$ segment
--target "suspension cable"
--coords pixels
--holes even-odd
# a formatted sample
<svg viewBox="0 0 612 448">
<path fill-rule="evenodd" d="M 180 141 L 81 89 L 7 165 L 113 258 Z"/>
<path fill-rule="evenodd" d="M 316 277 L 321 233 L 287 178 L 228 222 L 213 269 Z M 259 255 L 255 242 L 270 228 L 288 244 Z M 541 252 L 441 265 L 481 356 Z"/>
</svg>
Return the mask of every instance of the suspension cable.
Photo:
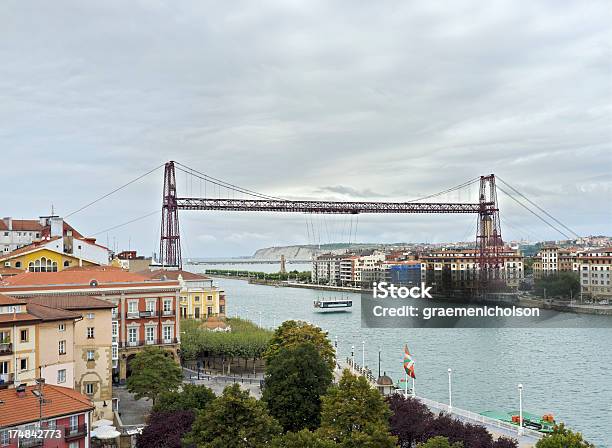
<svg viewBox="0 0 612 448">
<path fill-rule="evenodd" d="M 161 213 L 161 210 L 156 210 L 154 211 L 130 220 L 121 224 L 119 224 L 101 231 L 91 234 L 91 236 L 95 236 L 124 226 L 143 219 L 147 217 L 151 216 L 155 214 Z"/>
<path fill-rule="evenodd" d="M 440 192 L 432 194 L 408 201 L 406 202 L 411 202 L 409 203 L 420 201 L 425 199 L 429 199 L 435 197 L 463 188 L 472 184 L 480 180 L 480 177 L 476 177 L 463 183 Z"/>
<path fill-rule="evenodd" d="M 166 164 L 162 164 L 149 171 L 135 178 L 119 187 L 100 197 L 91 202 L 72 212 L 64 216 L 65 219 L 87 208 L 121 190 L 152 173 L 165 165 Z"/>
</svg>

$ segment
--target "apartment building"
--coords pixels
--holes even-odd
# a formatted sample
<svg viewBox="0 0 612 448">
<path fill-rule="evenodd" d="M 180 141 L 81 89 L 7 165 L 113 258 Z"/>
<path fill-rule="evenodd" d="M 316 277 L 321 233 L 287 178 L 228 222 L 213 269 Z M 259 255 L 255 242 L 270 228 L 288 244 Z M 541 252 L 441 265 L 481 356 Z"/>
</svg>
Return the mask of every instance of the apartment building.
<svg viewBox="0 0 612 448">
<path fill-rule="evenodd" d="M 91 422 L 93 406 L 88 397 L 72 389 L 53 385 L 45 384 L 41 386 L 17 386 L 16 388 L 0 390 L 0 448 L 23 448 L 38 447 L 61 448 L 89 448 L 91 444 Z M 53 431 L 54 438 L 39 439 L 19 437 L 18 431 L 32 431 L 37 429 Z"/>
<path fill-rule="evenodd" d="M 225 292 L 217 287 L 211 278 L 204 275 L 181 270 L 171 270 L 160 269 L 150 272 L 143 272 L 142 274 L 152 279 L 163 280 L 173 280 L 178 281 L 180 288 L 180 297 L 179 301 L 180 313 L 181 318 L 191 318 L 199 320 L 214 317 L 225 317 L 226 313 L 226 301 Z"/>
<path fill-rule="evenodd" d="M 580 250 L 576 248 L 563 248 L 553 245 L 548 245 L 541 248 L 533 260 L 533 266 L 534 278 L 541 278 L 544 276 L 555 274 L 559 272 L 579 272 L 579 258 Z"/>
<path fill-rule="evenodd" d="M 5 388 L 17 383 L 33 383 L 37 375 L 36 367 L 37 324 L 41 323 L 41 319 L 27 312 L 27 305 L 26 301 L 0 294 L 0 388 Z"/>
<path fill-rule="evenodd" d="M 595 299 L 608 299 L 612 298 L 612 247 L 607 247 L 587 251 L 578 255 L 581 289 L 582 293 Z"/>
<path fill-rule="evenodd" d="M 108 266 L 95 266 L 69 269 L 59 272 L 27 272 L 3 279 L 0 283 L 0 293 L 9 294 L 14 297 L 59 296 L 87 296 L 102 299 L 113 305 L 109 330 L 117 346 L 115 355 L 113 345 L 108 346 L 113 364 L 113 376 L 119 381 L 124 381 L 131 372 L 130 363 L 136 354 L 146 345 L 159 346 L 169 351 L 178 360 L 177 351 L 180 339 L 179 302 L 180 284 L 175 280 L 154 280 L 140 274 L 132 273 Z M 91 358 L 86 351 L 85 356 Z"/>
</svg>

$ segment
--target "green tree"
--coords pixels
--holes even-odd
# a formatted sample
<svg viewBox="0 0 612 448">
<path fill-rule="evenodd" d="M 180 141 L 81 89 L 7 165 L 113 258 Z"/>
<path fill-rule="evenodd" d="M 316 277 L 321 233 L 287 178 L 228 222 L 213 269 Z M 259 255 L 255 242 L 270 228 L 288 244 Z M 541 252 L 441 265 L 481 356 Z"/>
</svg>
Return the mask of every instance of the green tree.
<svg viewBox="0 0 612 448">
<path fill-rule="evenodd" d="M 305 428 L 313 430 L 320 425 L 321 395 L 325 394 L 332 382 L 333 372 L 312 343 L 303 343 L 295 346 L 283 347 L 268 358 L 266 368 L 265 387 L 263 391 L 263 399 L 267 404 L 270 414 L 278 420 L 286 431 L 298 431 Z"/>
<path fill-rule="evenodd" d="M 152 410 L 154 412 L 173 412 L 183 410 L 200 410 L 205 408 L 208 404 L 214 400 L 215 396 L 211 389 L 203 385 L 183 384 L 181 391 L 165 391 L 160 393 Z"/>
<path fill-rule="evenodd" d="M 381 394 L 369 384 L 365 378 L 356 376 L 345 370 L 338 385 L 330 388 L 326 395 L 322 397 L 321 426 L 319 430 L 321 435 L 340 444 L 343 448 L 388 448 L 395 447 L 397 439 L 389 433 L 389 417 L 391 413 Z"/>
<path fill-rule="evenodd" d="M 426 441 L 428 442 L 421 443 L 417 445 L 417 448 L 463 448 L 463 444 L 460 442 L 456 442 L 451 445 L 447 437 L 437 436 L 431 438 Z"/>
<path fill-rule="evenodd" d="M 238 384 L 225 387 L 222 395 L 214 400 L 210 405 L 198 413 L 191 432 L 185 439 L 185 443 L 195 445 L 200 448 L 257 448 L 270 443 L 274 437 L 279 436 L 282 431 L 280 424 L 272 417 L 268 413 L 263 403 L 250 396 L 248 391 L 242 391 Z"/>
<path fill-rule="evenodd" d="M 568 429 L 562 424 L 561 424 L 556 427 L 552 433 L 539 440 L 535 446 L 538 448 L 594 448 L 595 445 L 591 444 L 583 439 L 582 434 L 578 432 L 575 433 Z"/>
<path fill-rule="evenodd" d="M 304 429 L 298 432 L 288 432 L 282 436 L 274 439 L 271 445 L 271 448 L 333 448 L 337 445 L 332 441 L 326 439 L 306 429 Z"/>
<path fill-rule="evenodd" d="M 557 272 L 559 273 L 547 275 L 539 279 L 536 279 L 534 285 L 534 291 L 537 295 L 548 298 L 557 297 L 576 297 L 580 291 L 580 283 L 579 274 L 572 272 Z"/>
<path fill-rule="evenodd" d="M 137 354 L 131 362 L 132 373 L 127 380 L 126 384 L 128 391 L 135 394 L 135 398 L 138 400 L 144 397 L 151 399 L 155 405 L 159 393 L 176 390 L 181 385 L 183 377 L 181 368 L 172 357 L 171 353 L 159 347 L 146 347 L 143 351 Z"/>
<path fill-rule="evenodd" d="M 282 323 L 275 331 L 270 341 L 268 349 L 265 354 L 266 361 L 283 347 L 289 347 L 308 342 L 314 345 L 322 357 L 332 370 L 335 366 L 335 351 L 330 341 L 327 337 L 327 333 L 320 328 L 307 322 L 301 321 L 290 320 Z"/>
</svg>

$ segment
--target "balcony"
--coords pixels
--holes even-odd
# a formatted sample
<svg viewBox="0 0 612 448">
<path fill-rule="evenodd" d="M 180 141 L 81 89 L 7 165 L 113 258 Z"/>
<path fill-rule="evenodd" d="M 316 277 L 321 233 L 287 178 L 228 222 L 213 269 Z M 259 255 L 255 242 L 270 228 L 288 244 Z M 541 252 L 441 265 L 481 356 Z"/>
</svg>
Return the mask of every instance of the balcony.
<svg viewBox="0 0 612 448">
<path fill-rule="evenodd" d="M 162 312 L 162 316 L 172 316 L 174 315 L 174 311 L 172 310 L 163 310 Z"/>
<path fill-rule="evenodd" d="M 24 438 L 20 438 L 18 444 L 19 448 L 25 448 L 42 447 L 45 439 L 41 438 L 30 438 L 28 439 Z"/>
<path fill-rule="evenodd" d="M 149 339 L 119 343 L 119 347 L 121 348 L 138 347 L 148 345 L 159 345 L 178 344 L 178 338 L 164 338 L 162 339 Z"/>
<path fill-rule="evenodd" d="M 141 318 L 145 318 L 154 317 L 156 314 L 157 313 L 153 310 L 145 310 L 147 311 L 143 311 L 139 312 L 139 317 Z"/>
<path fill-rule="evenodd" d="M 5 343 L 0 343 L 0 355 L 9 355 L 13 353 L 13 348 L 12 343 L 8 342 L 3 342 Z"/>
<path fill-rule="evenodd" d="M 14 383 L 14 374 L 12 373 L 3 373 L 5 374 L 0 374 L 0 389 L 5 389 L 7 388 Z"/>
<path fill-rule="evenodd" d="M 66 441 L 74 440 L 82 437 L 86 436 L 88 431 L 87 426 L 83 424 L 83 425 L 74 426 L 70 427 L 63 427 L 64 433 L 64 437 Z"/>
<path fill-rule="evenodd" d="M 140 313 L 137 311 L 128 311 L 126 314 L 126 318 L 129 319 L 135 319 L 140 317 Z"/>
</svg>

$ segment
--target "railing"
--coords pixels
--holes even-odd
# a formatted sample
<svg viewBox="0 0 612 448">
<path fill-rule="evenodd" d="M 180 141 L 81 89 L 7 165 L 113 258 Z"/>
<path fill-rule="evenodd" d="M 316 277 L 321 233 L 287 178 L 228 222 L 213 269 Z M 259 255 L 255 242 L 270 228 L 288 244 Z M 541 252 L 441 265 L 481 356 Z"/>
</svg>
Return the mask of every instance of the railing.
<svg viewBox="0 0 612 448">
<path fill-rule="evenodd" d="M 12 384 L 13 384 L 14 380 L 14 374 L 12 373 L 3 373 L 5 374 L 0 374 L 0 388 L 3 388 Z"/>
<path fill-rule="evenodd" d="M 172 310 L 163 310 L 162 313 L 163 316 L 170 316 L 174 315 L 174 311 Z"/>
<path fill-rule="evenodd" d="M 71 426 L 65 427 L 63 428 L 64 432 L 64 438 L 68 440 L 82 437 L 86 435 L 88 431 L 87 426 L 83 424 L 84 425 Z"/>
<path fill-rule="evenodd" d="M 12 343 L 8 342 L 9 343 L 0 343 L 0 355 L 5 355 L 10 354 L 13 352 L 13 348 Z"/>
<path fill-rule="evenodd" d="M 126 314 L 127 319 L 134 319 L 140 317 L 140 313 L 138 311 L 132 312 L 128 311 Z"/>
<path fill-rule="evenodd" d="M 161 339 L 148 339 L 133 341 L 121 342 L 117 345 L 121 348 L 132 347 L 137 347 L 147 345 L 159 345 L 174 344 L 178 343 L 178 338 L 163 338 Z"/>
<path fill-rule="evenodd" d="M 430 408 L 434 408 L 447 413 L 465 418 L 469 420 L 478 422 L 484 425 L 500 428 L 518 433 L 519 429 L 518 425 L 516 425 L 462 409 L 453 406 L 451 410 L 447 404 L 441 403 L 422 397 L 417 397 L 417 399 L 425 404 Z M 543 437 L 543 434 L 537 431 L 523 427 L 521 432 L 525 436 L 533 437 L 538 439 Z"/>
<path fill-rule="evenodd" d="M 42 438 L 18 438 L 19 442 L 18 444 L 19 448 L 25 448 L 42 447 L 44 443 L 44 439 Z"/>
</svg>

